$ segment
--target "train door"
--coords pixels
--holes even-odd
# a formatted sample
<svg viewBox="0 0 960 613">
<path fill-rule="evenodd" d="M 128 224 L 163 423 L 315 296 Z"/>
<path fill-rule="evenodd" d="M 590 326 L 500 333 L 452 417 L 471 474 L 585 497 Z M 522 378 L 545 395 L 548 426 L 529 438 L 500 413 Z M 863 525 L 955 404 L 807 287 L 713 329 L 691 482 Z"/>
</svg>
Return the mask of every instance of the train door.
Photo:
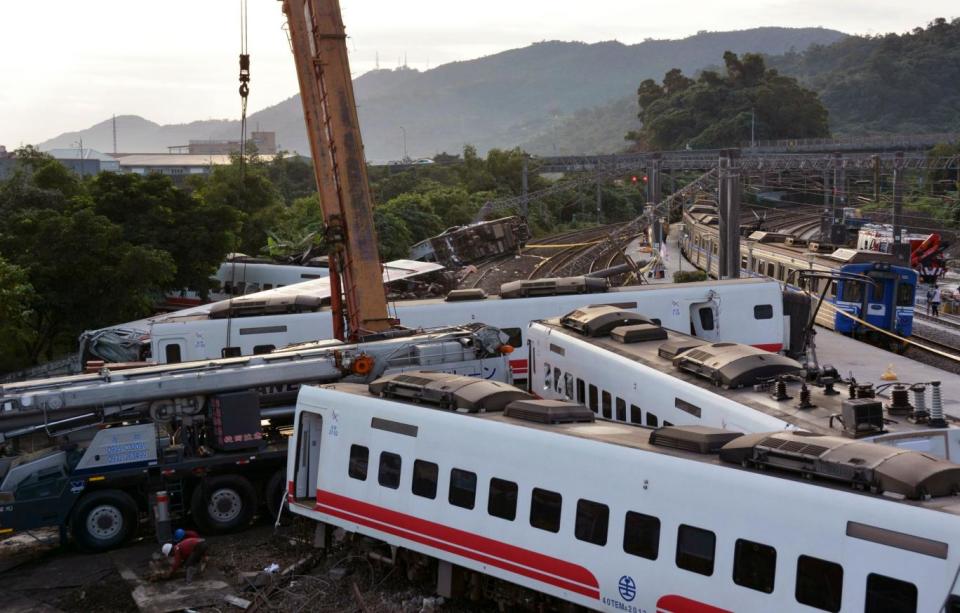
<svg viewBox="0 0 960 613">
<path fill-rule="evenodd" d="M 883 271 L 871 271 L 866 274 L 874 281 L 874 285 L 866 287 L 864 293 L 865 302 L 864 307 L 864 317 L 868 323 L 886 330 L 894 329 L 896 310 L 893 304 L 897 275 L 891 272 Z"/>
<path fill-rule="evenodd" d="M 303 412 L 300 416 L 300 421 L 297 433 L 297 461 L 294 478 L 296 498 L 315 498 L 319 473 L 319 458 L 323 428 L 323 419 L 321 415 L 315 413 Z"/>
<path fill-rule="evenodd" d="M 190 359 L 186 354 L 186 338 L 170 338 L 168 339 L 161 339 L 158 343 L 158 356 L 153 356 L 162 363 L 170 364 L 179 363 Z"/>
<path fill-rule="evenodd" d="M 710 300 L 702 302 L 697 302 L 690 305 L 690 326 L 692 335 L 710 342 L 714 342 L 719 340 L 719 304 L 717 300 L 711 298 Z"/>
</svg>

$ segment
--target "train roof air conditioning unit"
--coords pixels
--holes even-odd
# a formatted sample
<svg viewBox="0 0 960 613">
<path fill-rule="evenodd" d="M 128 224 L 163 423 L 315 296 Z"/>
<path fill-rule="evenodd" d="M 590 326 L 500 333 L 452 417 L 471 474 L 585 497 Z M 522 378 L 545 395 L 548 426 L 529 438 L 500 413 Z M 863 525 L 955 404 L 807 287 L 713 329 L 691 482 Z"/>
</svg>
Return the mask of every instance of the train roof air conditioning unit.
<svg viewBox="0 0 960 613">
<path fill-rule="evenodd" d="M 595 421 L 595 415 L 591 410 L 584 406 L 576 403 L 557 400 L 515 400 L 506 406 L 503 412 L 505 416 L 532 422 L 548 424 L 577 423 L 590 423 Z"/>
<path fill-rule="evenodd" d="M 516 400 L 525 400 L 534 399 L 531 395 L 507 384 L 467 376 L 444 373 L 416 371 L 385 376 L 370 383 L 368 389 L 373 394 L 387 398 L 393 398 L 433 405 L 448 410 L 464 410 L 471 413 L 482 411 L 501 411 L 510 403 Z"/>
<path fill-rule="evenodd" d="M 622 310 L 613 306 L 599 305 L 577 309 L 560 318 L 560 322 L 563 327 L 576 331 L 586 336 L 595 337 L 606 336 L 615 328 L 640 324 L 656 325 L 654 321 L 647 317 L 635 312 Z"/>
<path fill-rule="evenodd" d="M 500 297 L 506 299 L 539 296 L 549 296 L 571 294 L 603 293 L 609 289 L 606 279 L 593 277 L 577 276 L 575 277 L 564 277 L 514 281 L 502 284 L 500 290 Z"/>
<path fill-rule="evenodd" d="M 628 344 L 660 340 L 666 340 L 668 337 L 667 331 L 659 325 L 653 324 L 643 323 L 634 325 L 622 326 L 613 329 L 610 333 L 611 338 L 623 344 Z"/>
<path fill-rule="evenodd" d="M 676 355 L 672 360 L 675 367 L 697 374 L 727 388 L 736 388 L 747 385 L 753 385 L 782 375 L 796 373 L 803 369 L 797 361 L 790 358 L 738 343 L 714 343 L 701 345 Z"/>
<path fill-rule="evenodd" d="M 460 289 L 449 291 L 444 301 L 448 302 L 482 300 L 487 298 L 487 293 L 481 288 L 472 288 L 468 289 Z"/>
<path fill-rule="evenodd" d="M 719 454 L 720 460 L 745 466 L 772 468 L 842 482 L 856 488 L 897 495 L 910 499 L 956 495 L 960 491 L 960 465 L 924 453 L 906 450 L 889 445 L 855 441 L 840 437 L 822 436 L 801 432 L 776 432 L 744 435 L 724 445 Z"/>
</svg>

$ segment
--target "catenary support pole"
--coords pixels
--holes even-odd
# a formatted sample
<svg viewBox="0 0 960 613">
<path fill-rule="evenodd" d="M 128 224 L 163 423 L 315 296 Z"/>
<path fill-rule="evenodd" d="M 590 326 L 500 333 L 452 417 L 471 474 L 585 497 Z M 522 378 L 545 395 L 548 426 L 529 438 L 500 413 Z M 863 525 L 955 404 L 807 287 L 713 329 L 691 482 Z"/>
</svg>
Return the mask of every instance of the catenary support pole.
<svg viewBox="0 0 960 613">
<path fill-rule="evenodd" d="M 740 270 L 740 203 L 741 193 L 740 184 L 739 151 L 734 149 L 726 149 L 721 151 L 719 162 L 719 266 L 719 278 L 724 279 L 739 278 Z"/>
<path fill-rule="evenodd" d="M 905 261 L 905 252 L 902 240 L 902 216 L 903 194 L 903 167 L 904 163 L 902 151 L 898 151 L 895 155 L 893 167 L 893 216 L 892 220 L 893 232 L 893 246 L 894 252 L 901 262 Z"/>
</svg>

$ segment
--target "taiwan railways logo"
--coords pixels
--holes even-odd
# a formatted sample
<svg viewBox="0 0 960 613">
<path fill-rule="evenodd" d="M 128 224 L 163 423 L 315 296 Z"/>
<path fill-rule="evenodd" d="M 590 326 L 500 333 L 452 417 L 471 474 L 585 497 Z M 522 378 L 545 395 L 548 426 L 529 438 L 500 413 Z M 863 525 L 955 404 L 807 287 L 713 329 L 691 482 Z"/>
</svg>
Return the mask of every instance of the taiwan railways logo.
<svg viewBox="0 0 960 613">
<path fill-rule="evenodd" d="M 623 575 L 618 582 L 618 589 L 621 596 L 625 601 L 630 602 L 636 597 L 636 585 L 634 580 L 629 576 Z"/>
</svg>

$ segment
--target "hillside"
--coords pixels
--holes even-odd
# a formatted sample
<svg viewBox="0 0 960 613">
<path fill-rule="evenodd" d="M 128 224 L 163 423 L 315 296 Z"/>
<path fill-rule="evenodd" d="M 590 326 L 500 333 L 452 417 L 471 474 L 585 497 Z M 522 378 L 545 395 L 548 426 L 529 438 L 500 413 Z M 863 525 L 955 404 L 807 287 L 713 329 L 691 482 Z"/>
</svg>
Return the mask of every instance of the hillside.
<svg viewBox="0 0 960 613">
<path fill-rule="evenodd" d="M 777 54 L 835 42 L 846 35 L 821 28 L 792 29 L 771 27 L 729 32 L 705 32 L 680 40 L 649 40 L 629 46 L 615 41 L 596 43 L 547 41 L 469 61 L 449 63 L 424 72 L 408 69 L 370 71 L 354 81 L 368 158 L 376 162 L 399 158 L 403 154 L 401 126 L 406 130 L 408 153 L 413 157 L 460 150 L 465 143 L 474 144 L 482 151 L 492 147 L 509 147 L 528 142 L 545 142 L 557 128 L 558 122 L 577 122 L 575 113 L 627 99 L 644 78 L 660 78 L 669 68 L 678 67 L 688 74 L 717 62 L 725 50 Z M 118 117 L 118 148 L 123 151 L 164 151 L 168 146 L 186 143 L 191 138 L 237 138 L 238 122 L 216 120 L 161 126 L 135 116 Z M 250 124 L 278 132 L 278 142 L 287 150 L 307 151 L 298 95 L 249 116 Z M 83 131 L 65 134 L 40 144 L 42 148 L 68 146 L 82 136 L 85 145 L 110 152 L 113 140 L 109 120 Z"/>
</svg>

